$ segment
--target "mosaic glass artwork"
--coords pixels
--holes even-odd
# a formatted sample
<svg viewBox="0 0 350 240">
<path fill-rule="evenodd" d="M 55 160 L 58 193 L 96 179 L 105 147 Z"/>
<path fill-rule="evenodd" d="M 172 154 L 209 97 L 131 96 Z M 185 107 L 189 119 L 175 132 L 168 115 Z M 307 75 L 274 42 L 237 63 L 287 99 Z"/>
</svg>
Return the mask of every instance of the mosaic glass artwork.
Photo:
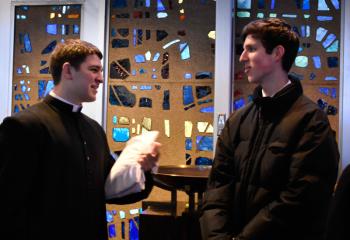
<svg viewBox="0 0 350 240">
<path fill-rule="evenodd" d="M 215 27 L 215 1 L 139 0 L 110 0 L 110 10 L 108 36 L 108 66 L 106 129 L 109 144 L 112 151 L 121 151 L 124 147 L 127 140 L 134 136 L 150 130 L 158 130 L 160 133 L 158 141 L 162 143 L 161 154 L 161 165 L 186 164 L 211 164 L 213 153 L 213 120 Z M 138 223 L 135 218 L 130 218 L 122 224 L 116 223 L 117 239 L 128 238 L 128 233 L 131 239 L 138 237 L 137 233 Z M 128 124 L 120 124 L 121 117 L 126 117 L 130 120 Z"/>
<path fill-rule="evenodd" d="M 328 114 L 331 125 L 334 130 L 338 131 L 339 86 L 340 44 L 340 28 L 341 16 L 340 1 L 336 0 L 317 0 L 313 1 L 307 0 L 253 0 L 249 1 L 241 0 L 236 0 L 237 7 L 233 19 L 236 31 L 233 36 L 235 40 L 235 66 L 233 75 L 234 87 L 233 106 L 234 111 L 241 108 L 251 101 L 249 95 L 253 92 L 254 86 L 248 83 L 243 70 L 243 66 L 238 60 L 242 50 L 242 42 L 240 38 L 240 34 L 243 27 L 251 21 L 259 18 L 270 17 L 276 17 L 284 19 L 291 25 L 293 30 L 299 35 L 300 41 L 300 49 L 290 72 L 301 80 L 305 94 L 315 102 L 324 111 Z"/>
<path fill-rule="evenodd" d="M 36 103 L 46 96 L 54 86 L 52 78 L 49 71 L 49 64 L 48 62 L 50 54 L 58 43 L 68 38 L 80 38 L 80 25 L 81 5 L 57 5 L 47 6 L 31 5 L 29 6 L 15 6 L 15 13 L 14 51 L 13 64 L 13 70 L 12 113 L 18 112 Z"/>
</svg>

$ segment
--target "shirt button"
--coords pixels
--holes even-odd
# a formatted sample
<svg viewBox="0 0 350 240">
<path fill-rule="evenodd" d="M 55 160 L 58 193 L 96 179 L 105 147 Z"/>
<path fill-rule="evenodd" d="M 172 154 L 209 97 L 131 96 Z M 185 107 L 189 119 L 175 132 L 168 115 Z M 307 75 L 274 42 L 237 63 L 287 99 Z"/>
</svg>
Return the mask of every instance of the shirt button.
<svg viewBox="0 0 350 240">
<path fill-rule="evenodd" d="M 87 145 L 87 142 L 86 141 L 82 142 L 85 144 L 83 145 Z"/>
<path fill-rule="evenodd" d="M 89 162 L 90 158 L 88 155 L 86 158 Z"/>
</svg>

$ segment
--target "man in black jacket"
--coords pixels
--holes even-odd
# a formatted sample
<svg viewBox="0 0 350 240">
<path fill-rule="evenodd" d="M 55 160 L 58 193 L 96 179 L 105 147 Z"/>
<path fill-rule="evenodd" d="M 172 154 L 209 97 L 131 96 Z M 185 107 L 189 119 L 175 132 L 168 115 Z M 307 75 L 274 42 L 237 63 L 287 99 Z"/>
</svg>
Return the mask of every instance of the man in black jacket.
<svg viewBox="0 0 350 240">
<path fill-rule="evenodd" d="M 104 130 L 98 123 L 81 113 L 82 103 L 95 101 L 98 87 L 103 81 L 101 60 L 103 55 L 95 46 L 87 42 L 75 39 L 58 45 L 52 54 L 50 61 L 50 68 L 54 81 L 55 87 L 43 101 L 11 117 L 6 118 L 0 126 L 0 147 L 1 151 L 0 164 L 0 239 L 42 240 L 47 239 L 63 240 L 64 239 L 107 240 L 105 184 L 107 177 L 112 182 L 119 176 L 111 176 L 110 171 L 116 162 L 111 156 Z M 106 186 L 111 189 L 110 196 L 119 196 L 121 197 L 108 199 L 108 203 L 132 203 L 147 197 L 152 188 L 152 178 L 149 171 L 157 163 L 159 143 L 153 142 L 149 150 L 134 161 L 135 166 L 143 169 L 136 178 L 146 178 L 146 183 L 131 191 L 127 189 L 118 189 L 129 194 L 125 196 L 113 191 L 113 186 Z"/>
<path fill-rule="evenodd" d="M 305 96 L 299 81 L 287 76 L 298 52 L 299 42 L 297 35 L 285 21 L 278 19 L 266 19 L 252 22 L 244 27 L 242 35 L 244 43 L 240 60 L 244 65 L 244 70 L 249 82 L 258 85 L 254 92 L 254 100 L 245 107 L 231 115 L 218 139 L 213 167 L 208 181 L 208 188 L 204 195 L 201 219 L 202 235 L 204 239 L 273 240 L 322 240 L 331 194 L 336 180 L 339 155 L 334 135 L 326 115 L 318 106 Z"/>
</svg>

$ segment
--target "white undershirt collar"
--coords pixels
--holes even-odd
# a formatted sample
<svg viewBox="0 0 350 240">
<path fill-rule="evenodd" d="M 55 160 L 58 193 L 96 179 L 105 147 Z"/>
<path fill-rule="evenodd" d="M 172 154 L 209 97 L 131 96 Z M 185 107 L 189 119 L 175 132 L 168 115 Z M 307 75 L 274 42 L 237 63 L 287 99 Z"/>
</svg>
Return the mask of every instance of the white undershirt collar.
<svg viewBox="0 0 350 240">
<path fill-rule="evenodd" d="M 56 94 L 55 94 L 53 90 L 51 90 L 49 94 L 51 96 L 61 101 L 70 105 L 72 105 L 72 112 L 77 112 L 81 110 L 82 106 L 83 105 L 77 105 L 72 103 L 67 100 L 64 99 Z"/>
</svg>

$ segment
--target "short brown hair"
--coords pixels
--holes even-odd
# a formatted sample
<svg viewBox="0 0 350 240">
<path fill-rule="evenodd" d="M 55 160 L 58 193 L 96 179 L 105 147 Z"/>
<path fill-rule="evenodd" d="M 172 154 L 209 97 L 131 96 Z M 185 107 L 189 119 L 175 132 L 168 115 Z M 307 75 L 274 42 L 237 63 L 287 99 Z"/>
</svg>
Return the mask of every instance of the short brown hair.
<svg viewBox="0 0 350 240">
<path fill-rule="evenodd" d="M 278 45 L 282 45 L 285 49 L 285 53 L 282 59 L 282 68 L 288 73 L 297 55 L 299 47 L 299 39 L 297 34 L 292 30 L 290 25 L 285 21 L 281 19 L 275 18 L 269 18 L 267 19 L 261 19 L 251 22 L 243 28 L 241 36 L 244 41 L 248 35 L 252 35 L 252 37 L 261 41 L 267 53 L 271 54 L 273 49 Z"/>
<path fill-rule="evenodd" d="M 63 64 L 67 62 L 71 64 L 75 69 L 79 69 L 82 62 L 84 62 L 87 56 L 96 54 L 101 60 L 103 56 L 100 50 L 94 45 L 88 42 L 78 39 L 66 39 L 65 42 L 58 44 L 51 55 L 50 60 L 50 71 L 54 81 L 54 85 L 57 85 L 60 81 L 62 70 Z"/>
</svg>

